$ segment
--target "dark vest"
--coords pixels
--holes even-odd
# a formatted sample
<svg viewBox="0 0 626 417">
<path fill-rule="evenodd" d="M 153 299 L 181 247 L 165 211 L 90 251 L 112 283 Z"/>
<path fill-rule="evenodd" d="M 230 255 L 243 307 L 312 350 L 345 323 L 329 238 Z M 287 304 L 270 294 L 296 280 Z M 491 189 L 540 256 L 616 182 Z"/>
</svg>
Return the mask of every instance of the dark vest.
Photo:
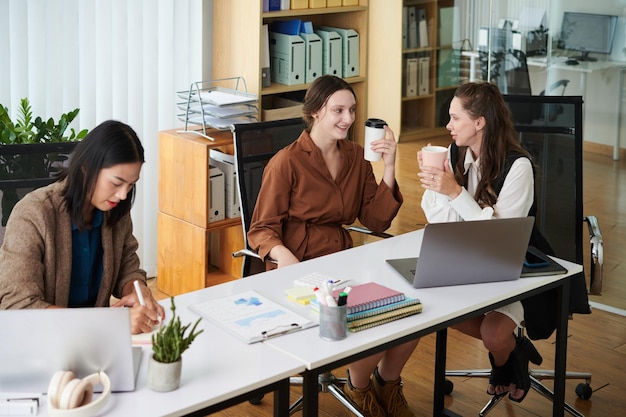
<svg viewBox="0 0 626 417">
<path fill-rule="evenodd" d="M 494 182 L 493 187 L 496 195 L 499 195 L 505 180 L 514 162 L 521 157 L 526 157 L 525 155 L 518 153 L 511 153 L 507 155 L 503 169 Z M 554 255 L 554 251 L 547 240 L 536 227 L 534 224 L 529 243 L 529 246 L 534 246 L 546 254 L 550 255 Z M 459 149 L 457 145 L 453 143 L 450 150 L 450 161 L 453 167 L 455 167 L 459 157 Z M 536 191 L 534 191 L 532 205 L 528 213 L 528 216 L 536 216 L 537 210 L 536 195 Z M 467 188 L 467 178 L 463 187 Z M 535 176 L 534 165 L 533 166 L 533 177 Z"/>
<path fill-rule="evenodd" d="M 557 318 L 556 299 L 557 293 L 555 289 L 552 289 L 527 298 L 521 301 L 524 307 L 524 319 L 527 335 L 534 340 L 548 338 L 556 328 L 557 324 Z M 527 156 L 517 153 L 512 153 L 507 155 L 504 167 L 502 171 L 496 179 L 493 185 L 496 195 L 499 195 L 511 167 L 518 158 Z M 549 255 L 554 255 L 554 251 L 546 239 L 534 224 L 529 243 L 529 245 L 534 246 Z M 454 168 L 459 158 L 459 149 L 457 145 L 453 143 L 450 150 L 450 161 Z M 528 216 L 535 216 L 537 211 L 536 196 L 536 190 L 533 199 L 533 203 L 529 211 Z M 464 186 L 467 187 L 467 180 Z M 534 175 L 534 165 L 533 167 L 533 177 Z"/>
</svg>

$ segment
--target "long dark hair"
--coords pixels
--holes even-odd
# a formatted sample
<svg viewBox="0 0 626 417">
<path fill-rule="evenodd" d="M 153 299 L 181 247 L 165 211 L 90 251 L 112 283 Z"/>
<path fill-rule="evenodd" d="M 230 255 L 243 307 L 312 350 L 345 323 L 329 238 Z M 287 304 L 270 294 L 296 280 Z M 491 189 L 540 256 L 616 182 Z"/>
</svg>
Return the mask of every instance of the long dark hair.
<svg viewBox="0 0 626 417">
<path fill-rule="evenodd" d="M 518 134 L 514 128 L 511 112 L 497 86 L 487 82 L 467 83 L 458 87 L 455 92 L 455 97 L 459 99 L 464 110 L 475 120 L 482 116 L 485 120 L 485 126 L 483 130 L 483 138 L 480 151 L 480 180 L 476 192 L 476 200 L 482 207 L 493 206 L 496 202 L 498 196 L 494 188 L 494 182 L 502 172 L 508 155 L 515 154 L 520 154 L 532 160 L 528 152 L 521 146 Z M 467 147 L 459 147 L 459 158 L 455 167 L 455 177 L 458 183 L 464 185 L 464 161 Z"/>
<path fill-rule="evenodd" d="M 85 205 L 90 203 L 100 171 L 118 164 L 139 162 L 144 163 L 144 149 L 135 131 L 130 126 L 118 121 L 110 120 L 102 123 L 89 132 L 87 136 L 77 144 L 69 159 L 69 165 L 58 173 L 58 181 L 67 180 L 63 193 L 65 204 L 73 222 L 79 229 L 83 229 L 87 226 L 83 212 Z M 121 200 L 117 206 L 111 210 L 108 219 L 108 225 L 112 226 L 130 211 L 134 200 L 135 192 L 134 185 L 125 200 Z"/>
<path fill-rule="evenodd" d="M 350 91 L 356 100 L 356 95 L 351 85 L 341 78 L 331 75 L 324 75 L 314 80 L 314 81 L 308 89 L 305 95 L 303 107 L 303 119 L 305 123 L 305 130 L 310 133 L 312 127 L 314 122 L 313 114 L 319 111 L 326 103 L 329 97 L 336 92 L 342 90 L 346 90 Z"/>
</svg>

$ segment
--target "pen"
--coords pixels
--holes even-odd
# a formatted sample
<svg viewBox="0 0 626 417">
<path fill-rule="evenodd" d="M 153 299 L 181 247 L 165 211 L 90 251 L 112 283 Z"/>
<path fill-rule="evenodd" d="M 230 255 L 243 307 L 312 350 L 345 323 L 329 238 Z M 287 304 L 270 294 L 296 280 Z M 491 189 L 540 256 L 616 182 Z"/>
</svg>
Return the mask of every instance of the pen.
<svg viewBox="0 0 626 417">
<path fill-rule="evenodd" d="M 134 285 L 137 297 L 141 306 L 145 306 L 145 299 L 144 301 L 143 295 L 140 288 L 139 280 L 135 280 L 134 283 Z"/>
</svg>

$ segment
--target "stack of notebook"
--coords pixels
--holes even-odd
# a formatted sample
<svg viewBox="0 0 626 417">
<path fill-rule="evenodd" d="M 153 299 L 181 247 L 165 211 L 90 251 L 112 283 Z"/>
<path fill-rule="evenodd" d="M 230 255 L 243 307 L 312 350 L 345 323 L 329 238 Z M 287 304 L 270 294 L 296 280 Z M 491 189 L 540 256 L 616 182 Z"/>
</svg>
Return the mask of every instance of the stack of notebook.
<svg viewBox="0 0 626 417">
<path fill-rule="evenodd" d="M 422 305 L 419 299 L 408 297 L 403 293 L 374 282 L 370 282 L 354 286 L 350 289 L 347 299 L 347 327 L 351 332 L 355 332 L 387 323 L 405 317 L 422 312 Z M 314 299 L 311 303 L 313 309 L 320 307 Z M 343 290 L 336 290 L 334 294 L 336 299 Z"/>
</svg>

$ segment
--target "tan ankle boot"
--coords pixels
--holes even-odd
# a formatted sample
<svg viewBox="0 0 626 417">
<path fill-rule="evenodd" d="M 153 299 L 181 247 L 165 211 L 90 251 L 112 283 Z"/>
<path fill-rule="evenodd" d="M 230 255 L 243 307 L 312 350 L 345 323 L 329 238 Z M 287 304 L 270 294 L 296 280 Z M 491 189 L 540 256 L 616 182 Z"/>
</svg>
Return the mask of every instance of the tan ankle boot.
<svg viewBox="0 0 626 417">
<path fill-rule="evenodd" d="M 402 391 L 402 383 L 400 378 L 394 381 L 386 381 L 382 386 L 377 377 L 373 375 L 372 380 L 373 389 L 379 404 L 383 409 L 386 417 L 415 417 L 414 413 L 410 409 Z"/>
<path fill-rule="evenodd" d="M 372 383 L 371 380 L 367 388 L 361 389 L 353 387 L 350 381 L 349 372 L 348 373 L 348 382 L 343 387 L 343 392 L 355 407 L 366 417 L 384 417 L 385 414 L 376 399 L 376 397 L 372 389 Z"/>
</svg>

